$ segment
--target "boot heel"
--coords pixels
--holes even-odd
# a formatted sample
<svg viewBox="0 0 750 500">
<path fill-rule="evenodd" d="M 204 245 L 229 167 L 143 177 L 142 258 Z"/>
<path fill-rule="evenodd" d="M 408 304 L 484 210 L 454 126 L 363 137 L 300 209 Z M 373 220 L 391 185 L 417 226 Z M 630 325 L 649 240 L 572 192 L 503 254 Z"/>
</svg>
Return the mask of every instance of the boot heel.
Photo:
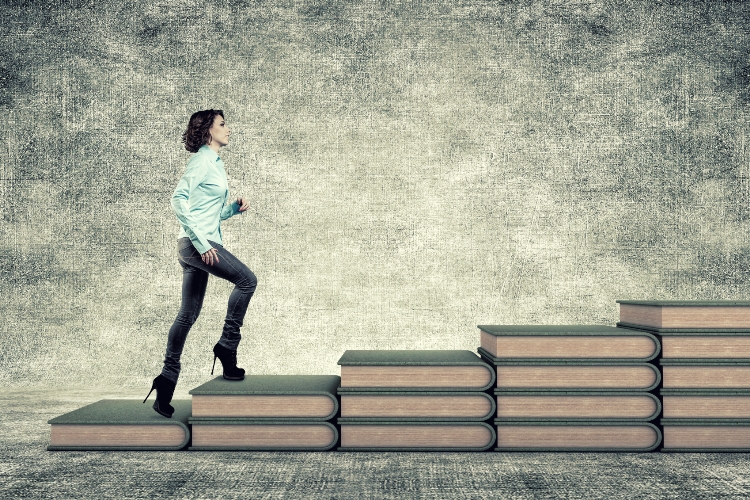
<svg viewBox="0 0 750 500">
<path fill-rule="evenodd" d="M 151 389 L 146 397 L 143 402 L 144 404 L 152 392 L 156 389 L 156 385 L 157 384 L 153 383 Z"/>
<path fill-rule="evenodd" d="M 215 355 L 213 362 L 213 364 L 211 374 L 212 376 L 214 373 L 215 365 L 217 357 L 217 355 Z"/>
</svg>

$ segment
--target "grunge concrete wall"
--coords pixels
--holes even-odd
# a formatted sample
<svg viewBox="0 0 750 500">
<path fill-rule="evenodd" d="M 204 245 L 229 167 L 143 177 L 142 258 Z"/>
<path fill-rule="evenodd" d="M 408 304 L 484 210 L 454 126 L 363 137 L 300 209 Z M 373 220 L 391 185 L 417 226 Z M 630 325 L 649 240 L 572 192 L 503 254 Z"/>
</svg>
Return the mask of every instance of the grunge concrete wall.
<svg viewBox="0 0 750 500">
<path fill-rule="evenodd" d="M 179 141 L 191 112 L 212 107 L 224 110 L 234 138 L 224 152 L 231 194 L 251 197 L 252 209 L 224 223 L 225 245 L 256 273 L 260 282 L 246 319 L 238 358 L 250 373 L 338 373 L 337 360 L 345 349 L 476 349 L 479 323 L 616 323 L 616 299 L 747 299 L 749 294 L 748 112 L 750 73 L 750 4 L 739 2 L 549 1 L 136 1 L 16 2 L 0 6 L 0 382 L 4 384 L 109 384 L 145 388 L 160 369 L 168 330 L 179 306 L 181 275 L 174 244 L 179 228 L 168 201 L 189 157 Z M 189 388 L 207 379 L 231 284 L 212 278 L 202 314 L 187 340 L 180 386 Z"/>
</svg>

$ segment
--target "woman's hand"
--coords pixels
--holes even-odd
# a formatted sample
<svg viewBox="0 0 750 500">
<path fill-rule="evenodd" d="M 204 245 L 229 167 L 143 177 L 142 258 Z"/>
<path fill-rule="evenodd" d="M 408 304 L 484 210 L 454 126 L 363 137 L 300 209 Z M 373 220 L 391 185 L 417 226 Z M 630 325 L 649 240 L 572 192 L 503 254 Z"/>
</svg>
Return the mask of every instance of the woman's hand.
<svg viewBox="0 0 750 500">
<path fill-rule="evenodd" d="M 218 256 L 218 252 L 216 248 L 212 248 L 201 255 L 203 262 L 209 265 L 213 265 L 219 262 Z"/>
<path fill-rule="evenodd" d="M 250 201 L 245 198 L 237 198 L 237 202 L 240 207 L 239 208 L 239 212 L 243 212 L 249 208 L 249 202 Z"/>
</svg>

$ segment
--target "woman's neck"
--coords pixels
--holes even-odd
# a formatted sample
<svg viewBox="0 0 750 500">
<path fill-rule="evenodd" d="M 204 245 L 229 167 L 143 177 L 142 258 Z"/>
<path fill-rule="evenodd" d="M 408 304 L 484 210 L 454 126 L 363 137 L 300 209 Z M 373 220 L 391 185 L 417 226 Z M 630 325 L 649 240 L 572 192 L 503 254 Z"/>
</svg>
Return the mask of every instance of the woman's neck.
<svg viewBox="0 0 750 500">
<path fill-rule="evenodd" d="M 209 147 L 211 149 L 218 155 L 220 147 L 220 145 L 219 145 L 215 143 L 211 144 L 206 144 L 208 148 Z"/>
</svg>

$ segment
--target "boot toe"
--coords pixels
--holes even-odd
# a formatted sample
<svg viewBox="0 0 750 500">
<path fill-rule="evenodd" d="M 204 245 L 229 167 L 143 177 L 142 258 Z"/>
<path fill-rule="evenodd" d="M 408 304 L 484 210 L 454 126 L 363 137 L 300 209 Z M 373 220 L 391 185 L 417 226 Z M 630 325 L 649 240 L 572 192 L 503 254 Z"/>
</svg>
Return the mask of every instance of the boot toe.
<svg viewBox="0 0 750 500">
<path fill-rule="evenodd" d="M 161 415 L 167 418 L 171 418 L 174 412 L 174 408 L 168 404 L 164 407 L 159 406 L 158 401 L 151 406 L 155 411 Z"/>
</svg>

